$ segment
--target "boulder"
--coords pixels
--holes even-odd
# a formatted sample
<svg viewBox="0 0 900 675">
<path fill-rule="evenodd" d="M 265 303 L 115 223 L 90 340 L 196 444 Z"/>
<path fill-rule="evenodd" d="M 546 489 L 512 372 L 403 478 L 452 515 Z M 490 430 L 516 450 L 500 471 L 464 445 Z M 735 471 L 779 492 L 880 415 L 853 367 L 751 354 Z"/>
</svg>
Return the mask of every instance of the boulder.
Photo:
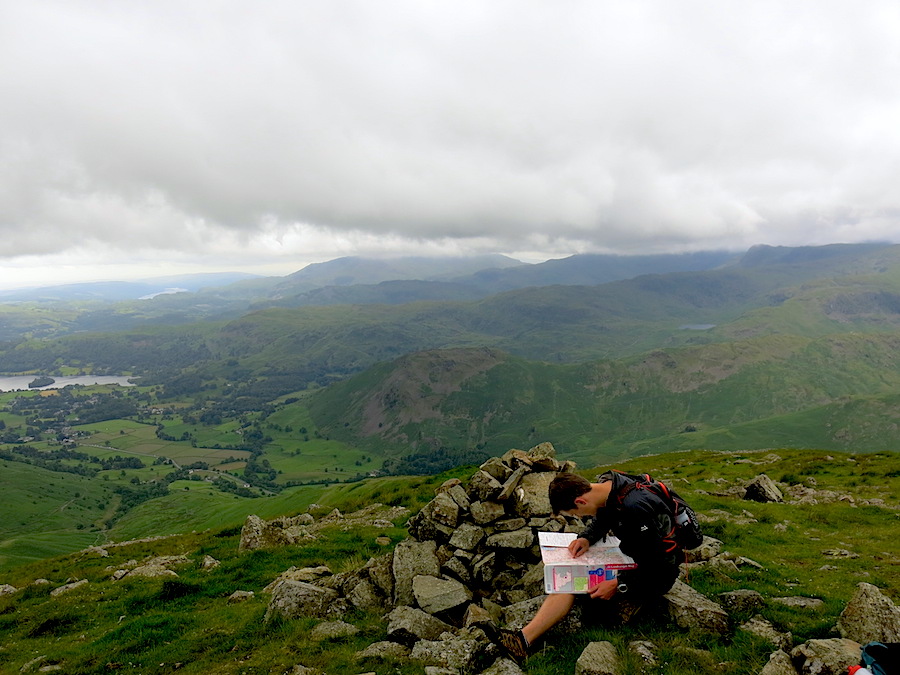
<svg viewBox="0 0 900 675">
<path fill-rule="evenodd" d="M 235 590 L 228 598 L 227 601 L 232 604 L 243 602 L 251 599 L 255 597 L 255 593 L 252 591 Z"/>
<path fill-rule="evenodd" d="M 734 612 L 744 612 L 757 611 L 763 608 L 765 604 L 764 598 L 759 592 L 748 589 L 737 589 L 739 590 L 724 592 L 718 594 L 719 603 L 727 610 Z"/>
<path fill-rule="evenodd" d="M 530 473 L 523 478 L 514 496 L 514 510 L 517 515 L 526 518 L 548 516 L 552 514 L 548 491 L 550 482 L 557 476 L 555 472 L 541 472 L 539 473 Z"/>
<path fill-rule="evenodd" d="M 485 536 L 483 528 L 464 522 L 456 529 L 448 544 L 452 547 L 464 549 L 470 551 L 474 551 Z"/>
<path fill-rule="evenodd" d="M 354 659 L 358 661 L 368 659 L 384 662 L 403 662 L 409 659 L 410 651 L 410 647 L 395 642 L 384 641 L 371 644 L 363 650 L 355 654 Z"/>
<path fill-rule="evenodd" d="M 268 620 L 277 615 L 289 619 L 304 617 L 315 617 L 324 618 L 339 611 L 339 604 L 335 602 L 339 596 L 336 591 L 307 583 L 288 579 L 280 582 L 274 587 L 269 605 L 264 619 Z"/>
<path fill-rule="evenodd" d="M 220 562 L 211 556 L 205 555 L 201 563 L 201 569 L 205 570 L 209 570 L 214 569 L 220 566 Z"/>
<path fill-rule="evenodd" d="M 394 580 L 392 568 L 393 564 L 393 553 L 391 553 L 369 559 L 364 567 L 370 580 L 383 596 L 387 598 L 392 598 L 394 594 Z"/>
<path fill-rule="evenodd" d="M 491 535 L 487 538 L 486 545 L 490 548 L 513 549 L 529 549 L 534 543 L 535 538 L 533 531 L 529 528 L 522 529 L 508 532 L 499 532 Z"/>
<path fill-rule="evenodd" d="M 505 509 L 503 505 L 492 501 L 477 501 L 470 504 L 470 513 L 475 523 L 480 525 L 484 525 L 495 521 L 501 518 L 505 515 Z"/>
<path fill-rule="evenodd" d="M 495 660 L 493 664 L 482 672 L 481 675 L 524 675 L 524 672 L 516 663 L 510 659 L 505 657 L 502 657 Z"/>
<path fill-rule="evenodd" d="M 728 615 L 721 607 L 681 581 L 676 581 L 671 590 L 663 596 L 668 606 L 669 614 L 678 626 L 688 630 L 693 629 L 711 633 L 723 635 L 728 632 Z"/>
<path fill-rule="evenodd" d="M 760 615 L 756 615 L 738 628 L 758 636 L 781 650 L 789 650 L 793 645 L 793 640 L 790 632 L 783 633 L 778 631 L 770 622 Z"/>
<path fill-rule="evenodd" d="M 495 478 L 485 471 L 479 470 L 470 480 L 467 490 L 467 494 L 472 501 L 487 501 L 492 500 L 501 492 L 503 485 Z"/>
<path fill-rule="evenodd" d="M 0 596 L 12 595 L 17 592 L 17 588 L 9 584 L 2 584 L 0 587 Z"/>
<path fill-rule="evenodd" d="M 900 642 L 900 609 L 874 585 L 862 582 L 858 584 L 856 592 L 843 610 L 837 623 L 837 628 L 841 636 L 864 644 L 871 641 L 886 642 Z"/>
<path fill-rule="evenodd" d="M 692 563 L 706 561 L 713 559 L 721 553 L 723 546 L 723 542 L 717 539 L 703 535 L 703 540 L 700 546 L 684 552 L 688 563 Z"/>
<path fill-rule="evenodd" d="M 379 593 L 374 584 L 367 579 L 360 579 L 346 594 L 347 600 L 356 608 L 364 610 L 383 610 L 387 608 L 389 602 L 387 597 Z"/>
<path fill-rule="evenodd" d="M 760 671 L 758 675 L 797 675 L 797 672 L 792 663 L 790 656 L 785 651 L 779 650 L 770 654 L 768 661 Z"/>
<path fill-rule="evenodd" d="M 501 490 L 494 498 L 496 501 L 503 502 L 507 501 L 518 487 L 521 481 L 528 471 L 530 469 L 525 466 L 520 466 L 511 474 L 503 484 Z"/>
<path fill-rule="evenodd" d="M 824 601 L 820 599 L 798 596 L 790 596 L 786 597 L 777 597 L 771 598 L 771 601 L 780 604 L 793 608 L 810 609 L 818 609 L 824 607 Z"/>
<path fill-rule="evenodd" d="M 479 468 L 493 477 L 500 483 L 504 483 L 513 471 L 499 458 L 495 457 L 491 457 L 482 464 Z"/>
<path fill-rule="evenodd" d="M 392 570 L 394 581 L 394 605 L 412 605 L 415 600 L 412 587 L 414 576 L 419 575 L 425 575 L 438 576 L 440 572 L 440 563 L 436 554 L 437 547 L 435 541 L 423 541 L 403 540 L 396 546 L 393 557 Z"/>
<path fill-rule="evenodd" d="M 412 581 L 413 594 L 419 607 L 429 614 L 435 614 L 453 609 L 466 604 L 471 600 L 472 595 L 470 591 L 458 581 L 444 579 L 429 575 L 416 575 Z"/>
<path fill-rule="evenodd" d="M 854 641 L 843 638 L 823 639 L 811 640 L 793 649 L 791 653 L 791 659 L 795 668 L 800 675 L 845 675 L 849 666 L 858 664 L 861 656 L 861 645 Z"/>
<path fill-rule="evenodd" d="M 590 642 L 576 661 L 575 675 L 619 675 L 621 670 L 618 655 L 612 643 L 606 641 L 602 642 Z"/>
<path fill-rule="evenodd" d="M 628 643 L 628 650 L 640 658 L 642 663 L 649 667 L 656 667 L 658 663 L 657 653 L 658 649 L 654 643 L 646 640 L 635 640 Z"/>
<path fill-rule="evenodd" d="M 272 547 L 283 546 L 293 543 L 293 538 L 287 536 L 282 528 L 269 528 L 263 519 L 255 515 L 249 515 L 246 519 L 241 531 L 238 551 L 245 551 Z"/>
<path fill-rule="evenodd" d="M 744 499 L 760 502 L 784 502 L 783 495 L 780 490 L 771 479 L 765 474 L 760 474 L 745 486 Z"/>
<path fill-rule="evenodd" d="M 485 645 L 474 639 L 452 637 L 448 639 L 433 641 L 421 640 L 415 644 L 410 655 L 410 659 L 421 662 L 425 666 L 435 666 L 454 669 L 460 672 L 478 672 L 480 663 L 485 650 Z"/>
<path fill-rule="evenodd" d="M 331 571 L 327 566 L 323 566 L 299 568 L 293 566 L 283 572 L 272 582 L 263 589 L 263 592 L 271 593 L 275 586 L 282 581 L 286 580 L 299 581 L 307 583 L 314 583 L 332 575 Z"/>
<path fill-rule="evenodd" d="M 392 641 L 410 645 L 419 640 L 436 640 L 445 632 L 449 632 L 453 630 L 450 625 L 431 615 L 419 609 L 407 606 L 400 606 L 390 612 L 386 617 L 388 623 L 387 630 L 387 636 Z"/>
<path fill-rule="evenodd" d="M 512 604 L 503 609 L 501 624 L 512 630 L 521 629 L 532 619 L 546 596 L 542 595 Z M 551 630 L 551 634 L 566 635 L 576 633 L 582 629 L 581 608 L 577 602 L 570 612 L 555 626 Z"/>
<path fill-rule="evenodd" d="M 82 579 L 65 584 L 50 591 L 50 595 L 54 597 L 69 592 L 89 583 L 87 579 Z"/>
<path fill-rule="evenodd" d="M 359 631 L 357 627 L 346 622 L 338 620 L 339 621 L 326 621 L 321 623 L 314 627 L 310 633 L 310 638 L 315 641 L 336 640 L 356 635 Z"/>
</svg>

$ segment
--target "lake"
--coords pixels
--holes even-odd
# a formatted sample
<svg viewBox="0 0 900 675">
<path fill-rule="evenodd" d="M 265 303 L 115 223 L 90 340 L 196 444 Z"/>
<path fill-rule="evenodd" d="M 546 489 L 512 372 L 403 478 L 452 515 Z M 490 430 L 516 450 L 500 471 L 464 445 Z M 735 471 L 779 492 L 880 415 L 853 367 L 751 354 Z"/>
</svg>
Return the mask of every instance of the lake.
<svg viewBox="0 0 900 675">
<path fill-rule="evenodd" d="M 34 388 L 39 390 L 52 389 L 60 389 L 69 385 L 118 384 L 122 386 L 135 386 L 128 382 L 128 377 L 116 376 L 105 376 L 85 375 L 83 376 L 52 376 L 56 381 L 52 384 L 47 386 Z M 27 375 L 25 376 L 0 376 L 0 392 L 4 392 L 20 390 L 29 390 L 28 384 L 35 379 L 36 375 Z"/>
</svg>

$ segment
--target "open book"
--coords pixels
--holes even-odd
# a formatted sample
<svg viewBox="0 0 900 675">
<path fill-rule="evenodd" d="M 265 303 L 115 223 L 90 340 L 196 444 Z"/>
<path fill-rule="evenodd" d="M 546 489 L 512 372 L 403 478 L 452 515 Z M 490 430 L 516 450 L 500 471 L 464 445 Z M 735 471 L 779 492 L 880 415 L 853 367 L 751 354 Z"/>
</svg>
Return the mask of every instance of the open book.
<svg viewBox="0 0 900 675">
<path fill-rule="evenodd" d="M 589 589 L 601 581 L 615 578 L 617 570 L 638 567 L 633 559 L 620 551 L 618 538 L 611 536 L 594 544 L 581 556 L 573 558 L 568 550 L 568 545 L 578 537 L 573 533 L 539 532 L 538 536 L 544 569 L 545 593 L 587 593 Z"/>
</svg>

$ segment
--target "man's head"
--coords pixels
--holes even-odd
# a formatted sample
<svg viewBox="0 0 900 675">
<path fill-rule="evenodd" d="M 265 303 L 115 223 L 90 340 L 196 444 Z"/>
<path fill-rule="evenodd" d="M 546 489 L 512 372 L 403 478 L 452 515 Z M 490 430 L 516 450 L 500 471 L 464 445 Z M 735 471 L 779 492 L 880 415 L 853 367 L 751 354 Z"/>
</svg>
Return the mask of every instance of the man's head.
<svg viewBox="0 0 900 675">
<path fill-rule="evenodd" d="M 554 515 L 576 511 L 579 505 L 576 501 L 583 501 L 582 497 L 592 489 L 591 482 L 581 476 L 572 473 L 562 472 L 553 479 L 549 487 L 549 499 Z"/>
</svg>

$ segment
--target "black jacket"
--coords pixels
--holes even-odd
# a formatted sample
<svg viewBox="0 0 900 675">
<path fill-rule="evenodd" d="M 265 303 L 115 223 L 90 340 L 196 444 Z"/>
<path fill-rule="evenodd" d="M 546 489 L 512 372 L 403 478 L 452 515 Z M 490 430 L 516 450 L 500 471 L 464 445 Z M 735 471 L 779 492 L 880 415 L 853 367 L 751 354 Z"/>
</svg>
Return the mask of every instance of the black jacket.
<svg viewBox="0 0 900 675">
<path fill-rule="evenodd" d="M 619 571 L 619 582 L 628 584 L 628 596 L 642 598 L 662 595 L 669 590 L 678 576 L 679 563 L 683 561 L 683 552 L 677 548 L 667 551 L 671 544 L 663 540 L 672 531 L 674 514 L 671 503 L 651 490 L 625 488 L 635 482 L 636 477 L 621 473 L 609 471 L 600 476 L 600 482 L 612 481 L 612 486 L 605 507 L 601 508 L 585 529 L 581 536 L 593 544 L 610 532 L 620 539 L 622 551 L 633 558 L 639 567 L 633 570 Z"/>
</svg>

